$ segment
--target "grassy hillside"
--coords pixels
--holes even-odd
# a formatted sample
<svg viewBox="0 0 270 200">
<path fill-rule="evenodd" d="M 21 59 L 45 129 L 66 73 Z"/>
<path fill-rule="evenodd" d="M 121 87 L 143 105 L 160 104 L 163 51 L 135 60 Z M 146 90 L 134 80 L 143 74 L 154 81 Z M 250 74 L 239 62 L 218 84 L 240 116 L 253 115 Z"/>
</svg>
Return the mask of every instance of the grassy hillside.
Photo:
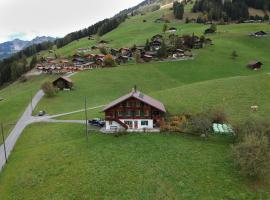
<svg viewBox="0 0 270 200">
<path fill-rule="evenodd" d="M 9 163 L 0 177 L 0 199 L 37 199 L 80 199 L 216 199 L 269 199 L 270 184 L 252 185 L 239 174 L 232 164 L 230 146 L 232 141 L 228 138 L 211 136 L 207 141 L 183 135 L 153 134 L 155 135 L 135 134 L 117 137 L 92 133 L 87 144 L 83 126 L 71 124 L 36 124 L 27 128 L 11 156 Z M 237 24 L 218 26 L 218 33 L 210 36 L 215 45 L 194 51 L 195 60 L 172 62 L 156 62 L 141 64 L 132 63 L 113 68 L 108 68 L 78 73 L 71 78 L 75 83 L 75 89 L 70 92 L 60 92 L 53 98 L 43 98 L 35 111 L 44 110 L 51 115 L 76 110 L 84 108 L 84 98 L 87 97 L 88 107 L 103 105 L 128 92 L 136 84 L 139 90 L 162 101 L 170 113 L 175 114 L 184 112 L 191 113 L 205 111 L 214 107 L 222 108 L 227 112 L 232 123 L 245 120 L 250 117 L 261 117 L 269 119 L 270 105 L 270 38 L 250 38 L 248 33 L 260 30 L 270 32 L 269 24 Z M 70 56 L 79 48 L 96 45 L 99 39 L 110 40 L 110 47 L 128 47 L 134 44 L 143 45 L 147 39 L 162 31 L 163 24 L 153 23 L 156 18 L 170 14 L 168 8 L 144 15 L 132 17 L 113 31 L 94 41 L 84 38 L 57 50 L 59 56 Z M 16 121 L 31 98 L 29 94 L 39 88 L 43 80 L 54 77 L 41 76 L 34 78 L 23 84 L 17 83 L 0 91 L 0 95 L 8 100 L 0 102 L 0 119 L 6 122 Z M 195 33 L 200 36 L 208 26 L 200 24 L 185 24 L 174 20 L 168 25 L 178 27 L 178 35 Z M 252 60 L 260 60 L 265 64 L 260 71 L 251 71 L 245 66 Z M 60 119 L 83 119 L 83 113 L 71 114 Z M 89 110 L 89 117 L 103 117 L 99 109 Z M 250 106 L 259 105 L 259 111 L 252 114 Z M 231 55 L 234 50 L 240 56 L 232 60 Z"/>
<path fill-rule="evenodd" d="M 5 131 L 6 135 L 8 135 L 10 130 L 17 121 L 24 111 L 26 107 L 31 101 L 31 97 L 39 90 L 42 83 L 46 80 L 52 80 L 54 76 L 49 76 L 43 75 L 41 76 L 37 76 L 29 77 L 27 81 L 23 83 L 22 83 L 18 81 L 7 87 L 1 90 L 0 91 L 0 96 L 4 98 L 4 100 L 0 102 L 0 123 L 2 122 L 5 126 Z M 2 139 L 1 138 L 0 143 L 2 143 Z M 11 125 L 6 125 L 9 124 Z"/>
<path fill-rule="evenodd" d="M 203 200 L 216 199 L 235 199 L 239 200 L 260 199 L 269 199 L 269 188 L 262 188 L 256 192 L 252 192 L 248 185 L 243 184 L 244 181 L 234 168 L 230 158 L 230 141 L 225 138 L 213 138 L 207 141 L 186 136 L 159 134 L 151 135 L 135 134 L 117 138 L 109 135 L 92 134 L 87 144 L 82 125 L 61 125 L 36 124 L 27 129 L 18 144 L 4 173 L 0 174 L 0 199 L 15 199 L 63 199 L 190 199 L 199 199 Z"/>
<path fill-rule="evenodd" d="M 87 95 L 89 107 L 106 104 L 115 98 L 128 92 L 135 83 L 143 92 L 154 95 L 160 91 L 176 88 L 174 91 L 176 96 L 183 96 L 186 102 L 178 101 L 171 102 L 170 96 L 157 95 L 168 107 L 171 113 L 177 113 L 183 111 L 191 111 L 200 110 L 214 106 L 222 106 L 233 118 L 237 120 L 246 118 L 251 104 L 261 104 L 262 108 L 266 107 L 266 109 L 261 109 L 260 116 L 267 116 L 268 110 L 268 101 L 256 101 L 257 97 L 264 99 L 268 94 L 266 84 L 261 84 L 259 75 L 264 75 L 265 82 L 268 83 L 268 78 L 267 74 L 270 70 L 269 48 L 270 38 L 262 38 L 260 39 L 248 37 L 248 33 L 253 31 L 260 30 L 270 31 L 270 27 L 265 24 L 237 24 L 230 25 L 218 26 L 218 33 L 211 36 L 214 42 L 214 46 L 207 47 L 193 52 L 196 54 L 195 59 L 190 61 L 168 62 L 159 62 L 139 65 L 131 64 L 115 68 L 84 72 L 78 74 L 73 77 L 76 86 L 74 91 L 70 93 L 59 93 L 57 97 L 53 99 L 43 99 L 37 110 L 43 109 L 52 114 L 70 111 L 83 108 L 83 98 Z M 124 23 L 117 29 L 103 37 L 114 42 L 110 44 L 121 45 L 135 38 L 143 43 L 145 35 L 140 34 L 144 27 L 149 26 L 137 19 L 142 18 L 147 16 L 137 16 L 129 20 L 135 20 L 132 24 Z M 176 26 L 181 27 L 182 33 L 202 33 L 207 26 L 198 24 L 173 24 Z M 252 60 L 261 60 L 264 64 L 263 69 L 257 72 L 246 69 L 246 64 Z M 192 91 L 197 91 L 198 95 L 202 96 L 210 92 L 217 95 L 212 98 L 216 99 L 206 98 L 204 102 L 200 104 L 193 101 Z M 244 89 L 248 98 L 241 98 L 236 102 L 231 98 L 227 98 L 224 104 L 224 94 L 239 96 Z M 148 23 L 154 26 L 160 27 L 147 30 L 149 37 L 159 32 L 162 28 L 162 24 Z M 250 79 L 258 80 L 260 84 L 252 86 L 247 77 L 243 82 L 240 76 L 256 76 Z M 222 79 L 222 84 L 224 87 L 219 88 L 220 92 L 214 93 L 216 85 L 215 79 Z M 234 60 L 230 56 L 235 49 L 240 56 Z M 207 91 L 205 93 L 198 87 L 203 84 Z M 156 15 L 160 12 L 149 14 L 154 20 L 158 15 Z M 142 29 L 136 29 L 136 23 L 141 24 Z M 234 81 L 240 89 L 235 90 Z M 239 108 L 235 103 L 243 105 Z M 235 105 L 230 108 L 226 105 Z M 130 36 L 133 31 L 133 37 Z M 122 37 L 115 37 L 118 35 Z"/>
</svg>

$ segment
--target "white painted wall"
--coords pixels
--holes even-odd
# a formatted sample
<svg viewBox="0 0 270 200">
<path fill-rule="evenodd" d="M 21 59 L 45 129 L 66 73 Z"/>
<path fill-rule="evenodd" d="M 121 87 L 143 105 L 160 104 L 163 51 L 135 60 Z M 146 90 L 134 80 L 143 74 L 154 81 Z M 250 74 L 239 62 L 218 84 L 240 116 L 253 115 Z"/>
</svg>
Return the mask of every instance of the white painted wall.
<svg viewBox="0 0 270 200">
<path fill-rule="evenodd" d="M 132 123 L 132 128 L 128 128 L 131 130 L 135 130 L 136 132 L 135 125 L 135 121 L 137 121 L 138 122 L 138 126 L 137 130 L 148 129 L 153 129 L 154 125 L 153 124 L 153 120 L 151 119 L 140 119 L 136 120 L 132 119 L 121 119 L 120 121 L 124 123 L 126 121 L 131 121 Z M 106 130 L 119 129 L 123 127 L 118 123 L 114 121 L 111 122 L 111 126 L 109 121 L 106 121 L 106 127 L 105 125 Z M 148 125 L 142 125 L 141 122 L 144 121 L 148 121 Z"/>
</svg>

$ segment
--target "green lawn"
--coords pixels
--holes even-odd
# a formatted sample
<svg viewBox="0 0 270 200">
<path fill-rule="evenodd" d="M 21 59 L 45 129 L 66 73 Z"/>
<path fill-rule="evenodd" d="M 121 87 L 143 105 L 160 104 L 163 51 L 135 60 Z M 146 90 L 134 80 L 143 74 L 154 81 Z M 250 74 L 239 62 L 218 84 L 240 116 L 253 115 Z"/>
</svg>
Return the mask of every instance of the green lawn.
<svg viewBox="0 0 270 200">
<path fill-rule="evenodd" d="M 84 126 L 71 124 L 36 124 L 27 128 L 17 145 L 4 172 L 0 174 L 0 199 L 101 199 L 196 199 L 205 200 L 226 199 L 244 200 L 253 199 L 270 199 L 269 187 L 262 187 L 257 192 L 253 192 L 233 167 L 230 155 L 230 142 L 228 138 L 216 137 L 205 140 L 182 135 L 154 134 L 150 135 L 140 134 L 133 134 L 117 137 L 92 133 L 87 143 L 84 133 Z"/>
<path fill-rule="evenodd" d="M 35 93 L 39 90 L 42 83 L 46 80 L 52 80 L 54 76 L 51 76 L 43 75 L 41 76 L 37 76 L 29 77 L 27 81 L 23 83 L 19 82 L 18 81 L 1 90 L 0 91 L 0 96 L 4 98 L 4 100 L 0 102 L 0 122 L 4 123 L 5 127 L 5 132 L 7 136 L 9 132 L 13 126 L 17 121 L 19 118 L 23 113 L 27 106 L 31 101 L 31 97 L 35 95 Z M 0 143 L 2 143 L 2 139 L 1 138 Z M 12 125 L 7 125 L 7 124 L 11 124 Z"/>
</svg>

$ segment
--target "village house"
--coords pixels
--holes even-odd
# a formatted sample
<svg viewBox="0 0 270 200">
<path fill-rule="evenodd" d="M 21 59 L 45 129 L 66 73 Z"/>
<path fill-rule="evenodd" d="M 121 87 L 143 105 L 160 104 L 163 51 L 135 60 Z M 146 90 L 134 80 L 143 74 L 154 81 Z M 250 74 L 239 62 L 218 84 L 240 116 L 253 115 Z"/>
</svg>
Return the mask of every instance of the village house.
<svg viewBox="0 0 270 200">
<path fill-rule="evenodd" d="M 145 62 L 149 62 L 152 61 L 153 57 L 153 56 L 145 53 L 145 55 L 144 53 L 141 57 Z"/>
<path fill-rule="evenodd" d="M 263 64 L 262 62 L 258 61 L 252 61 L 247 65 L 250 69 L 255 70 L 261 69 L 261 68 Z"/>
<path fill-rule="evenodd" d="M 178 28 L 172 27 L 170 28 L 165 32 L 170 33 L 174 33 L 178 30 L 176 29 Z"/>
<path fill-rule="evenodd" d="M 145 131 L 154 132 L 154 131 L 159 132 L 159 124 L 164 120 L 164 116 L 166 112 L 166 110 L 163 104 L 157 100 L 156 100 L 151 97 L 144 94 L 139 91 L 135 88 L 128 94 L 123 96 L 107 105 L 103 110 L 105 114 L 105 118 L 106 124 L 102 131 L 107 132 L 125 131 L 132 132 L 141 132 Z"/>
<path fill-rule="evenodd" d="M 268 34 L 264 31 L 257 31 L 259 32 L 250 33 L 250 36 L 257 37 L 266 37 L 267 35 Z"/>
<path fill-rule="evenodd" d="M 74 84 L 72 80 L 70 78 L 66 77 L 60 77 L 54 81 L 53 82 L 54 87 L 55 87 L 61 90 L 67 89 L 71 90 L 73 88 Z"/>
<path fill-rule="evenodd" d="M 212 34 L 216 32 L 214 29 L 210 28 L 209 28 L 205 30 L 204 34 Z"/>
</svg>

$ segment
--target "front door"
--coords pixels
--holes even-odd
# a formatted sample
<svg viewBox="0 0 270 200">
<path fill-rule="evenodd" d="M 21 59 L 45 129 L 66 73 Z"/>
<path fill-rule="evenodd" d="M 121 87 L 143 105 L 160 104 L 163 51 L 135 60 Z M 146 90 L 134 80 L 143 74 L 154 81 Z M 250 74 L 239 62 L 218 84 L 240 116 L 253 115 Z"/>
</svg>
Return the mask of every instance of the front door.
<svg viewBox="0 0 270 200">
<path fill-rule="evenodd" d="M 138 121 L 134 121 L 134 129 L 138 129 Z"/>
</svg>

